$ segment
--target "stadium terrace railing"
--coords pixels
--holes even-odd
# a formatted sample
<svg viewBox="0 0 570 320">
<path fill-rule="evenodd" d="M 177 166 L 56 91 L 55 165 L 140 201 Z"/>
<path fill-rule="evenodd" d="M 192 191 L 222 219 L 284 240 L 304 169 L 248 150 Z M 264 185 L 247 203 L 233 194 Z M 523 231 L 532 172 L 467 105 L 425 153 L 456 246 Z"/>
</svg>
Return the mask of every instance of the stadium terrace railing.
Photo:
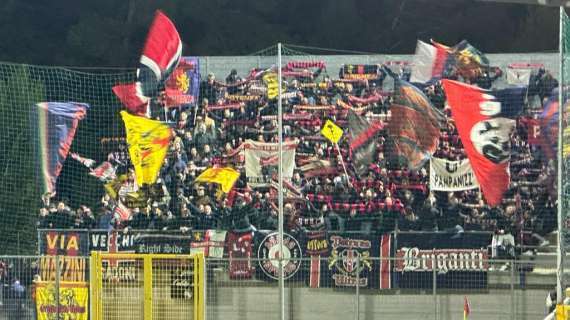
<svg viewBox="0 0 570 320">
<path fill-rule="evenodd" d="M 327 318 L 368 319 L 372 318 L 393 319 L 406 315 L 406 319 L 458 319 L 463 315 L 465 300 L 469 305 L 471 319 L 538 319 L 544 317 L 547 311 L 544 303 L 547 293 L 555 287 L 555 275 L 538 271 L 548 266 L 535 261 L 494 260 L 464 252 L 458 254 L 448 251 L 419 252 L 415 255 L 379 259 L 367 256 L 364 242 L 351 241 L 342 244 L 353 248 L 337 248 L 337 254 L 326 257 L 315 256 L 307 258 L 284 257 L 285 269 L 288 273 L 285 280 L 285 309 L 288 319 L 323 319 Z M 50 319 L 57 319 L 54 313 L 65 319 L 72 313 L 80 314 L 84 312 L 85 319 L 94 300 L 87 297 L 90 283 L 93 291 L 93 284 L 86 269 L 74 271 L 85 272 L 85 281 L 65 281 L 67 264 L 62 256 L 47 257 L 43 256 L 1 256 L 2 268 L 0 303 L 0 319 L 40 319 L 39 314 L 51 314 Z M 273 273 L 278 263 L 276 259 L 242 258 L 207 258 L 205 266 L 205 319 L 277 319 L 279 312 L 278 286 Z M 140 293 L 143 264 L 131 261 L 130 266 L 137 270 L 133 278 L 119 276 L 100 279 L 105 285 L 106 302 L 116 301 L 116 311 L 122 314 L 121 319 L 137 319 L 143 307 L 140 303 L 132 303 Z M 166 285 L 154 291 L 158 298 L 153 302 L 154 314 L 161 313 L 163 319 L 180 319 L 174 310 L 187 310 L 180 306 L 192 304 L 193 294 L 185 294 L 187 282 L 181 281 L 180 274 L 166 272 L 160 275 L 156 274 Z M 233 274 L 236 265 L 249 266 L 251 273 Z M 46 264 L 45 259 L 53 259 L 54 264 Z M 42 280 L 41 275 L 52 278 Z"/>
</svg>

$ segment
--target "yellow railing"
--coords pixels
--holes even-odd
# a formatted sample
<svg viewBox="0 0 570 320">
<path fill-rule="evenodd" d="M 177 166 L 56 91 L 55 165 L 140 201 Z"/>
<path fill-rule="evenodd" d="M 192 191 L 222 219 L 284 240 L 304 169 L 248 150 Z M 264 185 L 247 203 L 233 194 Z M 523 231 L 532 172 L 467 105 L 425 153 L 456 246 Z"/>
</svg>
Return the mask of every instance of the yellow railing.
<svg viewBox="0 0 570 320">
<path fill-rule="evenodd" d="M 93 320 L 131 319 L 177 319 L 184 315 L 186 319 L 191 310 L 194 320 L 204 320 L 205 285 L 204 254 L 181 255 L 161 254 L 104 253 L 98 252 L 92 252 L 90 261 L 91 313 Z M 119 267 L 122 263 L 127 267 Z"/>
</svg>

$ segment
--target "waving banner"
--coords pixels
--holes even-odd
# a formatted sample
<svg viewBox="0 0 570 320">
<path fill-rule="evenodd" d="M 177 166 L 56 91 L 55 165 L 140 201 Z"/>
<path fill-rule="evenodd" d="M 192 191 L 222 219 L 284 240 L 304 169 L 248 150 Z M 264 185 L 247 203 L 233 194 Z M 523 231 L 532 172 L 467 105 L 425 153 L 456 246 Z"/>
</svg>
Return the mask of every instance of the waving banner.
<svg viewBox="0 0 570 320">
<path fill-rule="evenodd" d="M 255 187 L 269 186 L 274 175 L 277 176 L 278 166 L 278 143 L 262 143 L 251 140 L 247 140 L 244 144 L 247 182 L 250 186 Z M 291 179 L 295 165 L 295 153 L 297 142 L 295 141 L 283 142 L 283 179 Z"/>
<path fill-rule="evenodd" d="M 89 107 L 86 103 L 66 102 L 43 102 L 37 104 L 31 113 L 32 126 L 36 131 L 34 135 L 37 156 L 39 159 L 39 163 L 42 191 L 47 192 L 54 192 L 57 179 L 62 169 L 68 154 L 80 121 L 85 117 Z"/>
<path fill-rule="evenodd" d="M 164 161 L 172 135 L 170 128 L 159 121 L 151 120 L 144 118 L 131 115 L 125 111 L 121 111 L 121 115 L 125 124 L 127 139 L 131 161 L 134 167 L 138 185 L 151 184 L 155 182 L 161 167 Z"/>
<path fill-rule="evenodd" d="M 509 162 L 511 149 L 510 137 L 515 125 L 515 120 L 506 117 L 513 112 L 511 111 L 520 109 L 519 105 L 524 101 L 523 97 L 502 95 L 498 92 L 482 89 L 478 87 L 450 80 L 443 80 L 443 85 L 459 135 L 463 144 L 486 201 L 492 207 L 500 204 L 504 193 L 508 188 L 510 179 Z"/>
<path fill-rule="evenodd" d="M 140 60 L 140 67 L 137 72 L 137 80 L 140 82 L 143 95 L 149 97 L 155 95 L 160 83 L 167 80 L 180 61 L 182 49 L 182 43 L 180 37 L 176 28 L 170 19 L 160 11 L 157 11 L 149 31 Z"/>
<path fill-rule="evenodd" d="M 469 162 L 469 160 L 465 159 L 458 161 L 450 161 L 445 159 L 435 158 L 431 158 L 430 163 L 430 189 L 434 191 L 460 191 L 474 189 L 479 187 L 477 180 Z"/>
<path fill-rule="evenodd" d="M 448 51 L 440 47 L 437 47 L 427 43 L 418 40 L 412 68 L 411 78 L 410 82 L 427 82 L 433 79 L 440 79 L 443 77 L 449 55 Z"/>
</svg>

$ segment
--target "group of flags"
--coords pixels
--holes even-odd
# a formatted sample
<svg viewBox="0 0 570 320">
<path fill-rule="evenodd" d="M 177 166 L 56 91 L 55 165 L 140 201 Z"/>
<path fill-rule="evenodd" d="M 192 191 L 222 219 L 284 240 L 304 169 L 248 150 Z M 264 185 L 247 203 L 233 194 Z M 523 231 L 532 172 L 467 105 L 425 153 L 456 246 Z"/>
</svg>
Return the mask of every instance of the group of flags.
<svg viewBox="0 0 570 320">
<path fill-rule="evenodd" d="M 484 73 L 485 69 L 489 67 L 489 61 L 485 55 L 465 40 L 452 47 L 449 47 L 432 40 L 430 44 L 418 40 L 412 68 L 411 82 L 425 83 L 434 80 L 442 79 L 449 76 L 456 75 L 460 76 L 464 79 L 470 81 L 476 79 Z"/>
<path fill-rule="evenodd" d="M 173 135 L 172 130 L 164 123 L 149 119 L 149 104 L 153 98 L 157 98 L 159 92 L 164 93 L 161 97 L 167 107 L 177 106 L 181 104 L 194 103 L 194 98 L 198 96 L 199 80 L 198 62 L 196 58 L 181 59 L 182 43 L 179 34 L 171 20 L 161 12 L 157 11 L 149 31 L 140 60 L 136 81 L 132 83 L 114 85 L 113 91 L 128 111 L 120 111 L 125 125 L 130 158 L 133 165 L 138 186 L 150 185 L 156 182 L 161 167 L 167 154 Z M 36 139 L 38 148 L 37 152 L 41 157 L 39 167 L 41 172 L 43 191 L 53 193 L 55 189 L 55 185 L 71 146 L 79 121 L 85 118 L 89 105 L 75 102 L 46 102 L 37 104 L 31 116 L 37 129 Z M 210 168 L 197 177 L 197 182 L 216 183 L 224 193 L 228 193 L 239 177 L 239 172 L 229 168 Z M 115 174 L 115 166 L 106 160 L 97 166 L 94 160 L 72 153 L 71 156 L 90 170 L 89 174 L 110 185 L 121 184 Z M 118 209 L 122 218 L 126 218 L 125 205 L 119 202 Z"/>
<path fill-rule="evenodd" d="M 441 79 L 454 122 L 485 199 L 492 206 L 499 204 L 509 184 L 510 137 L 515 126 L 514 118 L 521 113 L 525 100 L 525 88 L 517 87 L 500 90 L 488 90 L 446 78 L 450 73 L 471 81 L 482 75 L 489 66 L 489 60 L 478 50 L 465 40 L 451 48 L 434 41 L 430 44 L 418 41 L 411 81 L 424 83 Z M 137 184 L 141 186 L 155 183 L 173 136 L 171 129 L 162 122 L 148 119 L 149 102 L 161 91 L 165 93 L 167 105 L 190 103 L 197 94 L 196 60 L 181 60 L 182 43 L 174 24 L 162 12 L 158 11 L 151 26 L 141 57 L 136 82 L 117 85 L 112 89 L 128 111 L 120 111 L 125 125 L 130 157 L 135 170 Z M 404 161 L 410 169 L 416 170 L 422 167 L 437 149 L 444 117 L 419 88 L 401 79 L 386 68 L 385 71 L 395 80 L 390 122 L 370 121 L 354 112 L 349 112 L 348 125 L 349 150 L 355 173 L 361 175 L 365 173 L 377 153 L 376 140 L 382 131 L 387 132 L 387 149 L 391 157 Z M 43 156 L 41 167 L 45 190 L 52 192 L 80 120 L 84 118 L 89 106 L 84 103 L 38 103 L 34 118 L 38 125 L 38 145 Z M 197 182 L 218 184 L 223 193 L 228 193 L 239 177 L 239 172 L 229 168 L 209 168 L 198 177 Z M 104 181 L 115 179 L 113 165 L 106 161 L 96 167 L 93 161 L 74 154 L 73 158 L 81 162 L 91 170 L 90 174 Z M 554 128 L 557 120 L 557 101 L 553 98 L 547 103 L 541 118 L 541 125 L 546 128 Z M 337 146 L 345 131 L 328 120 L 321 133 Z M 543 135 L 546 145 L 555 140 L 553 130 L 546 130 Z M 270 82 L 275 79 L 265 77 L 263 81 Z M 546 149 L 551 151 L 555 147 L 551 145 Z"/>
<path fill-rule="evenodd" d="M 465 40 L 453 47 L 448 47 L 435 42 L 429 44 L 419 41 L 412 73 L 412 81 L 427 82 L 441 80 L 454 121 L 464 148 L 487 203 L 492 206 L 499 205 L 510 182 L 509 163 L 511 150 L 510 139 L 516 124 L 515 118 L 522 113 L 527 91 L 525 87 L 519 86 L 498 90 L 488 90 L 472 85 L 457 81 L 445 79 L 451 70 L 466 80 L 472 81 L 483 74 L 489 67 L 489 61 L 482 53 Z M 364 117 L 351 112 L 348 119 L 349 148 L 355 172 L 359 175 L 365 173 L 377 153 L 376 141 L 381 130 L 385 129 L 387 138 L 385 151 L 390 158 L 400 160 L 412 170 L 416 170 L 422 167 L 438 148 L 440 132 L 445 118 L 443 114 L 433 106 L 428 97 L 416 86 L 400 79 L 387 68 L 383 68 L 394 80 L 393 102 L 390 107 L 392 117 L 386 124 L 380 121 L 369 122 Z M 551 119 L 554 115 L 555 106 L 550 108 L 547 103 L 544 119 Z M 327 135 L 323 126 L 323 135 L 331 140 Z"/>
</svg>

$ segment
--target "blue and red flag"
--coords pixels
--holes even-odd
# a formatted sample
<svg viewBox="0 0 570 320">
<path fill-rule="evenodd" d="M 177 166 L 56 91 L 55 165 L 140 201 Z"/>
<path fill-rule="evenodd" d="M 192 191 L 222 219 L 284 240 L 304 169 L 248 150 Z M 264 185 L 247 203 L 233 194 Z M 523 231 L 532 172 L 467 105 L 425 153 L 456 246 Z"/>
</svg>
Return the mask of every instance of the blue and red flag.
<svg viewBox="0 0 570 320">
<path fill-rule="evenodd" d="M 200 78 L 199 59 L 196 57 L 182 57 L 178 66 L 174 71 L 166 83 L 165 90 L 165 100 L 164 102 L 166 107 L 175 107 L 186 104 L 196 104 L 198 98 L 200 82 Z"/>
<path fill-rule="evenodd" d="M 43 102 L 37 104 L 32 113 L 33 126 L 36 130 L 34 138 L 38 147 L 37 154 L 40 160 L 39 165 L 42 188 L 44 192 L 54 192 L 57 179 L 61 171 L 64 162 L 68 154 L 80 120 L 85 118 L 89 105 L 84 103 L 68 102 Z"/>
<path fill-rule="evenodd" d="M 511 150 L 511 135 L 515 127 L 515 120 L 508 118 L 523 107 L 524 98 L 522 96 L 524 91 L 512 91 L 510 96 L 503 91 L 494 91 L 482 89 L 478 87 L 451 80 L 443 80 L 443 85 L 459 135 L 474 172 L 480 184 L 481 190 L 488 204 L 494 206 L 501 204 L 503 193 L 507 190 L 510 181 L 509 162 Z"/>
<path fill-rule="evenodd" d="M 405 159 L 410 170 L 418 170 L 431 156 L 436 150 L 439 143 L 440 130 L 444 117 L 442 113 L 434 107 L 430 101 L 424 93 L 416 87 L 407 82 L 395 78 L 394 101 L 390 107 L 392 115 L 387 127 L 388 132 L 390 137 L 388 151 L 392 158 L 396 158 Z"/>
</svg>

